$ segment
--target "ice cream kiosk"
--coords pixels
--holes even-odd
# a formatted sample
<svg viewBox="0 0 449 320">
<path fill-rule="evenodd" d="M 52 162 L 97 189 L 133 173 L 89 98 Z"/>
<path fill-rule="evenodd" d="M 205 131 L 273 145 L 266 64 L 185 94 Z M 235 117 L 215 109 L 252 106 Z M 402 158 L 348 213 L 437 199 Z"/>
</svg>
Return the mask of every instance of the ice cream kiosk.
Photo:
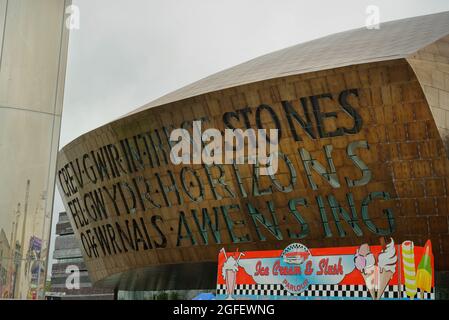
<svg viewBox="0 0 449 320">
<path fill-rule="evenodd" d="M 434 280 L 434 265 L 431 241 L 427 241 L 423 247 L 415 245 L 412 241 L 405 241 L 398 244 L 391 238 L 387 240 L 381 238 L 380 245 L 369 245 L 365 243 L 359 246 L 326 248 L 308 248 L 300 243 L 292 243 L 283 250 L 237 252 L 226 252 L 224 248 L 220 251 L 218 258 L 217 291 L 217 299 L 242 300 L 257 300 L 302 299 L 307 300 L 342 299 L 364 300 L 368 299 L 419 300 L 435 299 Z"/>
</svg>

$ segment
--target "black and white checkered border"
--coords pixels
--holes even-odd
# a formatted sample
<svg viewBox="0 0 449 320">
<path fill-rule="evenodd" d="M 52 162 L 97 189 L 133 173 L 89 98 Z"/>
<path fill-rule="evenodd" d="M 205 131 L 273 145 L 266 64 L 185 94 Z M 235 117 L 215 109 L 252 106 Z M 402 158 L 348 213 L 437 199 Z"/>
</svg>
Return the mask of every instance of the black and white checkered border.
<svg viewBox="0 0 449 320">
<path fill-rule="evenodd" d="M 327 297 L 358 298 L 370 298 L 371 296 L 366 286 L 364 285 L 326 285 L 328 284 L 311 285 L 304 291 L 298 294 L 289 293 L 281 284 L 260 284 L 252 285 L 245 284 L 241 285 L 236 285 L 233 295 L 279 296 L 317 297 Z M 382 298 L 392 299 L 396 299 L 400 298 L 399 287 L 398 285 L 387 286 L 387 287 L 383 294 Z M 217 295 L 226 295 L 226 285 L 217 285 Z M 435 292 L 433 288 L 431 293 L 424 292 L 424 299 L 435 299 Z M 401 298 L 407 298 L 405 291 L 403 288 Z M 419 298 L 418 294 L 415 298 Z"/>
</svg>

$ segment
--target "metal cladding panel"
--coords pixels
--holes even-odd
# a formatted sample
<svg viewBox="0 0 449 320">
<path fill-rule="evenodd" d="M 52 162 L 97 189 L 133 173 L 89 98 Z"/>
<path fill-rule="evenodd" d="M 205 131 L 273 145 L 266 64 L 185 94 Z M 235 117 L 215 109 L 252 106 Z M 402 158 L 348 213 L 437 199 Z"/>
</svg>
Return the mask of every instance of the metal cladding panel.
<svg viewBox="0 0 449 320">
<path fill-rule="evenodd" d="M 444 37 L 449 30 L 448 12 L 382 24 L 379 35 L 367 34 L 373 30 L 356 30 L 330 36 L 260 58 L 228 70 L 200 81 L 188 89 L 183 89 L 136 112 L 81 136 L 60 151 L 58 162 L 58 186 L 94 285 L 115 286 L 124 290 L 180 289 L 209 289 L 214 287 L 219 249 L 247 251 L 281 249 L 296 241 L 313 248 L 359 245 L 363 243 L 378 243 L 379 237 L 394 237 L 396 243 L 411 240 L 422 246 L 427 239 L 432 240 L 436 271 L 449 270 L 447 244 L 449 239 L 447 190 L 449 174 L 448 160 L 443 141 L 423 85 L 406 57 Z M 233 165 L 175 164 L 171 162 L 169 136 L 172 129 L 184 127 L 192 131 L 192 122 L 202 118 L 202 131 L 210 128 L 279 129 L 280 167 L 272 176 L 261 176 L 251 163 Z M 379 50 L 362 48 L 365 36 L 374 40 Z M 84 167 L 74 170 L 66 168 L 86 158 Z M 333 58 L 326 64 L 326 56 L 331 53 Z"/>
</svg>

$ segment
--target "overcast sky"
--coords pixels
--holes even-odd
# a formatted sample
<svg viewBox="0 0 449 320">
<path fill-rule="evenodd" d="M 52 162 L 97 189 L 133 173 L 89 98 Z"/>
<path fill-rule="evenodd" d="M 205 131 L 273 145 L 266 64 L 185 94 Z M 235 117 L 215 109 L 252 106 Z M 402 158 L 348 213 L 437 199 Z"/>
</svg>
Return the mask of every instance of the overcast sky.
<svg viewBox="0 0 449 320">
<path fill-rule="evenodd" d="M 367 5 L 377 5 L 380 10 L 380 22 L 449 10 L 449 0 L 394 0 L 376 1 L 354 0 L 308 0 L 122 0 L 118 1 L 102 0 L 73 0 L 73 4 L 78 6 L 80 11 L 80 30 L 71 30 L 60 143 L 61 147 L 81 135 L 163 95 L 206 76 L 263 54 L 333 33 L 364 26 L 367 17 L 366 10 Z M 53 233 L 58 213 L 64 209 L 59 195 L 56 191 L 54 208 Z"/>
</svg>

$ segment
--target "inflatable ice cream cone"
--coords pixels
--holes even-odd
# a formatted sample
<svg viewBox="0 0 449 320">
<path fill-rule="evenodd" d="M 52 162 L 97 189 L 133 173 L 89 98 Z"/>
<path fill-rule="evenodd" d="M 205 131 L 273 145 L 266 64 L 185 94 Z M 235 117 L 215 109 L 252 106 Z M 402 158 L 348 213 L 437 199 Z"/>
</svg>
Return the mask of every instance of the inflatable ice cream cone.
<svg viewBox="0 0 449 320">
<path fill-rule="evenodd" d="M 354 257 L 354 262 L 355 266 L 360 272 L 365 282 L 367 288 L 370 293 L 372 298 L 376 300 L 377 275 L 378 274 L 374 256 L 371 252 L 368 244 L 362 244 L 357 251 Z"/>
<path fill-rule="evenodd" d="M 226 292 L 228 296 L 226 300 L 233 300 L 232 296 L 236 285 L 236 281 L 238 269 L 239 268 L 238 261 L 233 256 L 229 256 L 225 262 L 224 263 L 222 269 L 222 275 L 225 280 L 226 284 Z"/>
<path fill-rule="evenodd" d="M 415 266 L 414 245 L 413 241 L 404 241 L 402 244 L 402 262 L 404 274 L 405 286 L 405 290 L 406 294 L 410 299 L 414 299 L 417 293 L 416 276 Z"/>
<path fill-rule="evenodd" d="M 424 292 L 431 292 L 432 288 L 432 284 L 433 274 L 431 263 L 432 248 L 431 241 L 427 240 L 424 248 L 425 252 L 418 266 L 418 269 L 416 275 L 416 280 L 417 288 L 420 289 L 420 298 L 424 300 Z"/>
<path fill-rule="evenodd" d="M 397 257 L 395 245 L 393 239 L 390 239 L 390 243 L 386 245 L 386 246 L 378 256 L 378 270 L 379 272 L 377 282 L 377 299 L 380 299 L 393 276 L 396 271 Z"/>
<path fill-rule="evenodd" d="M 379 274 L 378 277 L 377 295 L 377 299 L 380 299 L 382 296 L 385 290 L 388 285 L 394 274 L 394 272 L 382 270 Z"/>
<path fill-rule="evenodd" d="M 377 298 L 376 292 L 377 284 L 377 274 L 378 274 L 377 270 L 377 266 L 371 266 L 370 268 L 366 268 L 362 273 L 361 271 L 362 277 L 363 277 L 367 288 L 372 298 L 375 299 Z"/>
</svg>

